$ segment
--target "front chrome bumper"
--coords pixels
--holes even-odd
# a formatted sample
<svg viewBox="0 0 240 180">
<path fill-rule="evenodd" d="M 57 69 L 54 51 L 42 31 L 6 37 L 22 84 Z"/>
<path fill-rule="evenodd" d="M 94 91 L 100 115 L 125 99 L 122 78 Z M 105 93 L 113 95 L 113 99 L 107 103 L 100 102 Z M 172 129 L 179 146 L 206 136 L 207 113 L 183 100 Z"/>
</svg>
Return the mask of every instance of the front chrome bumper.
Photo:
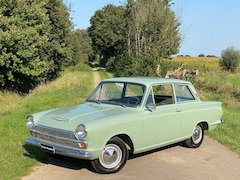
<svg viewBox="0 0 240 180">
<path fill-rule="evenodd" d="M 57 145 L 53 145 L 46 143 L 42 143 L 38 140 L 33 138 L 27 138 L 26 141 L 26 143 L 36 146 L 40 147 L 43 151 L 54 154 L 58 154 L 71 157 L 82 159 L 91 159 L 92 156 L 91 153 L 85 152 L 80 150 L 76 150 L 63 147 Z"/>
</svg>

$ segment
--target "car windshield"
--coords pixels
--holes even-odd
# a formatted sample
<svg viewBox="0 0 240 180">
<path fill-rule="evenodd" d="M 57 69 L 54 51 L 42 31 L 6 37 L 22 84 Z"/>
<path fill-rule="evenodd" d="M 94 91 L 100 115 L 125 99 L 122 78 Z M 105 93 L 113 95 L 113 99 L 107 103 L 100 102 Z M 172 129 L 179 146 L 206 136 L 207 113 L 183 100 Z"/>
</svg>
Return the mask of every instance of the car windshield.
<svg viewBox="0 0 240 180">
<path fill-rule="evenodd" d="M 125 82 L 103 82 L 99 84 L 99 85 L 93 92 L 89 97 L 86 102 L 95 102 L 101 104 L 111 104 L 125 106 L 133 107 L 137 107 L 141 104 L 143 95 L 145 90 L 145 86 L 140 84 L 129 83 Z"/>
</svg>

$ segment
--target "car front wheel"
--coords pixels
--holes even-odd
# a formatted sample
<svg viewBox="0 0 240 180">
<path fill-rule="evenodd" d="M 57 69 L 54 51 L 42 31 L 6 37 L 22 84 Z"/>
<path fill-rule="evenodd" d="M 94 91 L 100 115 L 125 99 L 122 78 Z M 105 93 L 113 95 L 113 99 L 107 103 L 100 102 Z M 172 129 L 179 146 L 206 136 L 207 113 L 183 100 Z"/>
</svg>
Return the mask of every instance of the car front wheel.
<svg viewBox="0 0 240 180">
<path fill-rule="evenodd" d="M 204 136 L 204 132 L 203 128 L 201 124 L 199 124 L 194 128 L 193 135 L 192 134 L 191 138 L 187 139 L 185 142 L 186 146 L 192 148 L 198 148 L 202 143 Z"/>
<path fill-rule="evenodd" d="M 108 141 L 108 142 L 105 146 L 99 158 L 91 162 L 95 170 L 99 173 L 105 174 L 109 173 L 113 173 L 117 172 L 123 168 L 126 163 L 126 162 L 128 159 L 129 154 L 127 148 L 125 144 L 120 138 L 116 137 L 115 137 Z"/>
</svg>

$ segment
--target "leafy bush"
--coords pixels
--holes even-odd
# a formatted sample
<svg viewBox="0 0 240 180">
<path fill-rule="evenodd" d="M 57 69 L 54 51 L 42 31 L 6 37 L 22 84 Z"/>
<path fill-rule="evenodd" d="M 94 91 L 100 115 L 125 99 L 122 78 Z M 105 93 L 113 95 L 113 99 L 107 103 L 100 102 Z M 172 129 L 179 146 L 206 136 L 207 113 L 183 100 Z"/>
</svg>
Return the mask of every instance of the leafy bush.
<svg viewBox="0 0 240 180">
<path fill-rule="evenodd" d="M 139 57 L 125 56 L 117 56 L 119 57 L 111 58 L 109 59 L 106 65 L 107 72 L 108 71 L 112 73 L 116 76 L 126 76 L 130 77 L 135 76 L 154 76 L 155 74 L 156 69 L 157 65 L 152 62 L 152 59 L 144 56 Z"/>
<path fill-rule="evenodd" d="M 60 0 L 44 0 L 38 1 L 20 0 L 12 0 L 8 1 L 4 0 L 0 0 L 0 16 L 1 14 L 0 23 L 0 67 L 1 71 L 0 78 L 0 89 L 2 89 L 25 93 L 32 89 L 40 83 L 48 81 L 57 78 L 62 69 L 67 66 L 73 64 L 71 46 L 68 38 L 71 28 L 71 23 L 67 6 Z"/>
<path fill-rule="evenodd" d="M 238 66 L 239 66 L 240 60 L 240 51 L 235 49 L 234 47 L 229 47 L 225 50 L 223 50 L 221 55 L 222 57 L 222 59 L 220 59 L 220 65 L 223 69 L 231 72 L 235 72 L 236 71 Z"/>
</svg>

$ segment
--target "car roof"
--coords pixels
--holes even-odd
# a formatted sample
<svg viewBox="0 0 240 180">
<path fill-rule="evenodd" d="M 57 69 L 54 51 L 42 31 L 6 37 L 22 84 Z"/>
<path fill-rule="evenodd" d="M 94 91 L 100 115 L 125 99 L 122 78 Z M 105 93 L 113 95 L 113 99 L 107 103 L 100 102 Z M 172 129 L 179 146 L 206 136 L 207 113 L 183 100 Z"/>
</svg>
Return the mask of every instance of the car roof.
<svg viewBox="0 0 240 180">
<path fill-rule="evenodd" d="M 159 83 L 163 83 L 180 84 L 191 84 L 193 83 L 183 80 L 168 78 L 151 77 L 117 77 L 115 78 L 111 78 L 105 79 L 101 82 L 112 82 L 116 81 L 117 82 L 123 82 L 138 83 L 146 85 L 149 85 Z"/>
</svg>

